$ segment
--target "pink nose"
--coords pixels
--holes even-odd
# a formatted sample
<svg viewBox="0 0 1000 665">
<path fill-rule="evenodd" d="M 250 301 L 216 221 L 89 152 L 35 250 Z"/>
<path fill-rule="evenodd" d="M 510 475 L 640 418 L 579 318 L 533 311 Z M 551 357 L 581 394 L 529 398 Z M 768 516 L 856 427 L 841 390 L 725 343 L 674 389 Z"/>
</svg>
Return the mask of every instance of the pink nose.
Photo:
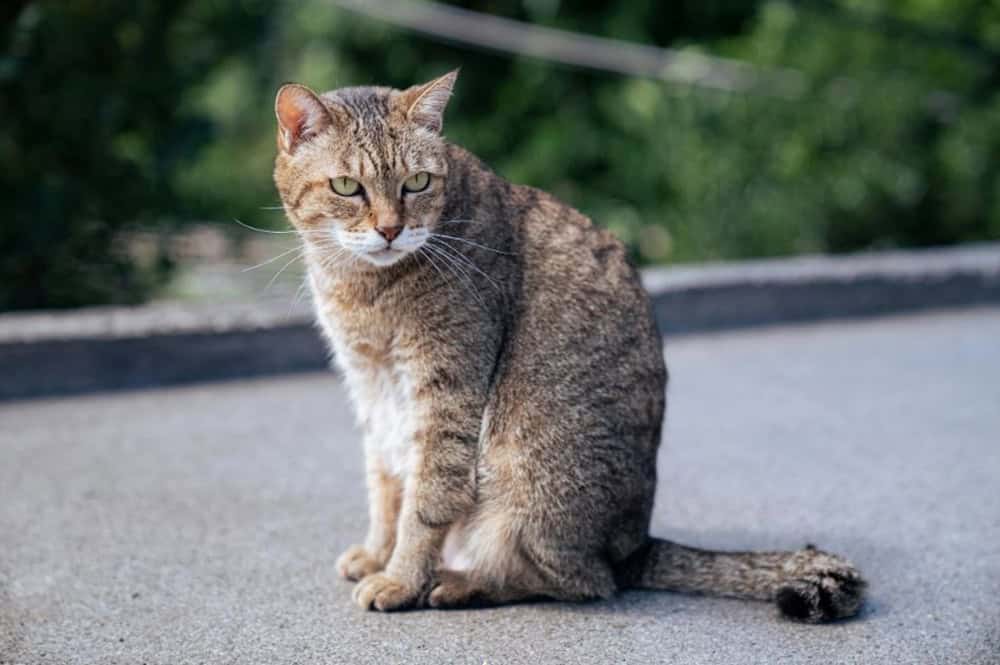
<svg viewBox="0 0 1000 665">
<path fill-rule="evenodd" d="M 400 234 L 402 227 L 400 226 L 376 226 L 375 230 L 386 239 L 390 243 Z"/>
</svg>

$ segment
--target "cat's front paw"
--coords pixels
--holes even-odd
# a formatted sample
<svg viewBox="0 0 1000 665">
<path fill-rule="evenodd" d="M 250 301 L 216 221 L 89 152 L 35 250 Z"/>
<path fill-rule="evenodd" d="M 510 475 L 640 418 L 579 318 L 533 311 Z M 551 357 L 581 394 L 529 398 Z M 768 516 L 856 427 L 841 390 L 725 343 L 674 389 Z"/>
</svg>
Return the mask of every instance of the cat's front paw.
<svg viewBox="0 0 1000 665">
<path fill-rule="evenodd" d="M 359 545 L 354 545 L 349 548 L 337 559 L 336 566 L 339 574 L 346 579 L 353 581 L 358 581 L 383 569 L 383 564 L 378 561 L 363 547 Z"/>
<path fill-rule="evenodd" d="M 366 577 L 354 588 L 353 599 L 361 608 L 367 610 L 390 611 L 409 608 L 416 605 L 421 593 L 421 589 L 403 583 L 395 578 L 383 573 L 377 573 Z"/>
</svg>

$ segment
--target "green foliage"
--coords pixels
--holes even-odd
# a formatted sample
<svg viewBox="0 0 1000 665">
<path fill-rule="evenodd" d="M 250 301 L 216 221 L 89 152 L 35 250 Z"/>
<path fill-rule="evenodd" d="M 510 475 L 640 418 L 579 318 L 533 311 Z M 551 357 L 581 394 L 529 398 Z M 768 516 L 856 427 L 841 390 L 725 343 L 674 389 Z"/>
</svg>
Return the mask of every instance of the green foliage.
<svg viewBox="0 0 1000 665">
<path fill-rule="evenodd" d="M 0 194 L 11 209 L 0 232 L 0 308 L 138 300 L 163 272 L 134 266 L 114 243 L 122 229 L 203 219 L 282 226 L 281 213 L 261 210 L 277 201 L 270 178 L 274 147 L 273 93 L 281 82 L 294 79 L 321 90 L 353 84 L 411 85 L 459 65 L 462 71 L 446 123 L 448 137 L 470 148 L 510 179 L 551 190 L 621 236 L 641 262 L 693 261 L 1000 239 L 1000 5 L 969 0 L 853 0 L 561 3 L 557 0 L 496 0 L 458 3 L 469 8 L 580 32 L 675 48 L 697 48 L 764 66 L 794 68 L 803 73 L 804 91 L 799 99 L 719 92 L 577 69 L 445 44 L 340 10 L 327 0 L 292 3 L 238 2 L 80 2 L 31 2 L 4 31 L 0 64 Z"/>
<path fill-rule="evenodd" d="M 74 2 L 28 2 L 7 11 L 0 36 L 0 195 L 5 212 L 0 231 L 0 309 L 141 301 L 164 278 L 170 264 L 163 255 L 141 266 L 127 255 L 120 240 L 122 230 L 167 223 L 184 215 L 186 203 L 177 199 L 171 180 L 188 165 L 198 145 L 211 141 L 210 120 L 189 110 L 182 100 L 218 61 L 243 50 L 243 42 L 263 27 L 249 2 L 82 1 Z"/>
</svg>

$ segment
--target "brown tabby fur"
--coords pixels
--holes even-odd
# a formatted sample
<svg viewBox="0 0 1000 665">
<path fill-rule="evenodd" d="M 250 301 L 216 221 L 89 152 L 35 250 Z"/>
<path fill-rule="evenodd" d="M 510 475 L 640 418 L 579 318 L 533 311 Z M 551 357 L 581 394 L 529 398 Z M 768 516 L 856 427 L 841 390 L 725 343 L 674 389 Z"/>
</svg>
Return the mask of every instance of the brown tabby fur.
<svg viewBox="0 0 1000 665">
<path fill-rule="evenodd" d="M 362 608 L 382 610 L 503 603 L 540 597 L 568 600 L 605 598 L 624 588 L 666 589 L 777 601 L 786 616 L 812 622 L 851 616 L 860 608 L 864 582 L 849 562 L 810 547 L 794 552 L 712 553 L 649 536 L 667 373 L 648 299 L 620 241 L 544 191 L 503 181 L 472 155 L 440 137 L 441 119 L 457 72 L 428 83 L 402 91 L 379 87 L 347 88 L 318 95 L 301 85 L 284 86 L 275 102 L 279 125 L 275 180 L 289 218 L 302 235 L 318 317 L 342 369 L 364 431 L 370 498 L 370 530 L 365 544 L 351 547 L 336 564 L 344 577 L 359 581 L 353 597 Z M 351 197 L 332 192 L 330 179 L 344 176 L 359 182 L 364 190 Z M 403 193 L 402 182 L 421 171 L 431 174 L 426 191 Z"/>
</svg>

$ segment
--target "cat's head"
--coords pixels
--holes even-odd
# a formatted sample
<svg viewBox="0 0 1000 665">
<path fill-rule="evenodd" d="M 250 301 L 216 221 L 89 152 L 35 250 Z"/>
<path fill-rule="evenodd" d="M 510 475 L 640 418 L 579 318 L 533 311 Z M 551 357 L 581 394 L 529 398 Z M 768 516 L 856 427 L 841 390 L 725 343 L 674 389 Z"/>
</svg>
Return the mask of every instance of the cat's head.
<svg viewBox="0 0 1000 665">
<path fill-rule="evenodd" d="M 444 141 L 441 135 L 442 117 L 457 75 L 455 70 L 435 80 L 403 90 L 378 87 L 343 88 L 320 95 L 299 84 L 287 84 L 278 91 L 275 108 L 278 124 L 278 150 L 274 178 L 289 218 L 318 256 L 346 258 L 346 252 L 363 260 L 360 265 L 387 266 L 418 250 L 426 241 L 444 209 L 447 166 Z"/>
</svg>

